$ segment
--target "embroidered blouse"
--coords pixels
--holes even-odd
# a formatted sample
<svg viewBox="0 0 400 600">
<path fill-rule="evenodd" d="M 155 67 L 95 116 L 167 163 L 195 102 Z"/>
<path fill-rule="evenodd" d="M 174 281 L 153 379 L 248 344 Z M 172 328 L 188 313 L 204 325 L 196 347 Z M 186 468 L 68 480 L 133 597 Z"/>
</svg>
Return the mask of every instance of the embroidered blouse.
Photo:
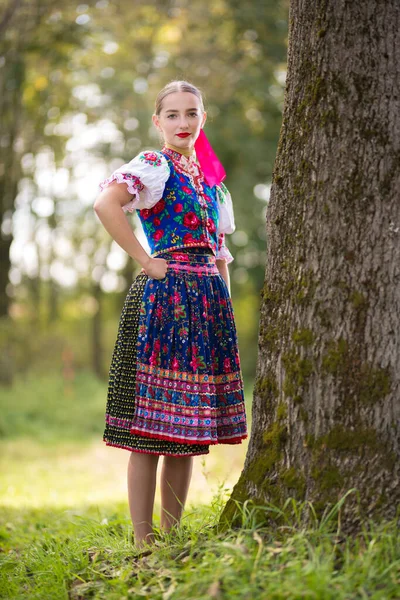
<svg viewBox="0 0 400 600">
<path fill-rule="evenodd" d="M 161 151 L 142 152 L 130 161 L 113 172 L 111 176 L 100 183 L 101 190 L 115 180 L 120 183 L 125 183 L 133 198 L 122 207 L 125 212 L 137 212 L 150 247 L 152 256 L 155 257 L 163 251 L 196 246 L 211 248 L 217 259 L 221 259 L 229 263 L 234 260 L 225 243 L 225 235 L 235 231 L 235 225 L 232 201 L 229 191 L 223 183 L 212 187 L 208 186 L 194 155 L 186 156 L 165 146 Z"/>
</svg>

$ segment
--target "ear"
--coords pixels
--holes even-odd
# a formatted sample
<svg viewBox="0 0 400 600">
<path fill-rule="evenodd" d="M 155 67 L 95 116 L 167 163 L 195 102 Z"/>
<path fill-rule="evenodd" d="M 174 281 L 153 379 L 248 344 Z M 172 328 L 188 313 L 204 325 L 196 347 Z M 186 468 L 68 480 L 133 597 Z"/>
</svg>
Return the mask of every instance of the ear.
<svg viewBox="0 0 400 600">
<path fill-rule="evenodd" d="M 155 127 L 159 129 L 160 129 L 160 126 L 158 116 L 155 114 L 153 114 L 152 117 L 152 121 Z"/>
<path fill-rule="evenodd" d="M 201 127 L 203 128 L 207 118 L 207 114 L 205 111 L 203 114 L 202 123 Z"/>
</svg>

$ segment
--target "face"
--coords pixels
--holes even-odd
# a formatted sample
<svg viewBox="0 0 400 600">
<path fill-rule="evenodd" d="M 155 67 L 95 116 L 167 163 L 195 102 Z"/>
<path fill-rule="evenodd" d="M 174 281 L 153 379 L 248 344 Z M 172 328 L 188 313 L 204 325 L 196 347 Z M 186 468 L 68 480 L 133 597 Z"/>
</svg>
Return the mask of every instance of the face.
<svg viewBox="0 0 400 600">
<path fill-rule="evenodd" d="M 165 142 L 185 150 L 191 150 L 206 120 L 206 113 L 202 111 L 199 99 L 193 94 L 189 92 L 176 92 L 170 94 L 165 97 L 162 103 L 162 108 L 159 115 L 153 115 L 153 123 L 162 133 Z"/>
</svg>

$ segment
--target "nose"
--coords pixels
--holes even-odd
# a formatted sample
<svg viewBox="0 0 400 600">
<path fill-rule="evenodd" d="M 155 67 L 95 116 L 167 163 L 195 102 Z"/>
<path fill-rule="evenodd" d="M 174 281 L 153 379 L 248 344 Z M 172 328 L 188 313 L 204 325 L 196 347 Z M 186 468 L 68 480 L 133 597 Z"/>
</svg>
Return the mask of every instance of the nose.
<svg viewBox="0 0 400 600">
<path fill-rule="evenodd" d="M 185 116 L 181 118 L 180 123 L 180 128 L 183 129 L 187 129 L 188 127 L 188 121 L 186 116 Z"/>
</svg>

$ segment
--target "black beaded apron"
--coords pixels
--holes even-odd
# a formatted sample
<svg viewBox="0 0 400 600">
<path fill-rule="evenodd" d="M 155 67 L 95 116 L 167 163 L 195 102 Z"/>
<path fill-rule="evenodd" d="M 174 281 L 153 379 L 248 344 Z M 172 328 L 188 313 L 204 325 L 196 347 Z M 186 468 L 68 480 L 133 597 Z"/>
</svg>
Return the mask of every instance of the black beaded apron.
<svg viewBox="0 0 400 600">
<path fill-rule="evenodd" d="M 136 351 L 138 332 L 140 306 L 148 276 L 144 273 L 139 273 L 133 282 L 126 297 L 120 318 L 116 342 L 114 348 L 110 365 L 106 414 L 106 423 L 103 437 L 103 441 L 108 445 L 132 451 L 163 455 L 179 456 L 209 454 L 209 445 L 203 444 L 188 444 L 156 439 L 130 433 L 130 425 L 134 416 L 135 404 L 136 370 Z M 185 253 L 191 252 L 212 253 L 211 249 L 196 247 L 184 249 Z"/>
</svg>

